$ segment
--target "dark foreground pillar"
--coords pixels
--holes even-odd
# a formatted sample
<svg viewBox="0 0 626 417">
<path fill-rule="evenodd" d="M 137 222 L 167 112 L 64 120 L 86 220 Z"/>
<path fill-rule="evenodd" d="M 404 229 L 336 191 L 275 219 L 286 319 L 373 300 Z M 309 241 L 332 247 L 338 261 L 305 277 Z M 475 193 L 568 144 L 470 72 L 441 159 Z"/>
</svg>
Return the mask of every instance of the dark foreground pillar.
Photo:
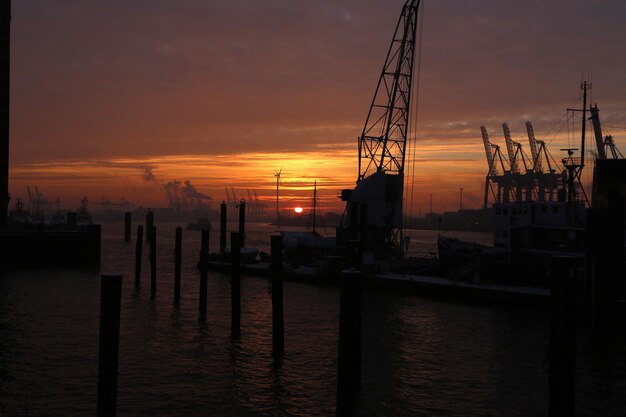
<svg viewBox="0 0 626 417">
<path fill-rule="evenodd" d="M 4 228 L 7 223 L 7 219 L 9 200 L 9 194 L 8 190 L 9 182 L 9 131 L 10 85 L 10 31 L 11 9 L 11 0 L 6 0 L 0 7 L 0 228 Z"/>
<path fill-rule="evenodd" d="M 157 287 L 156 278 L 156 258 L 157 260 L 156 251 L 156 227 L 152 226 L 150 233 L 150 259 L 151 281 L 151 293 L 153 296 L 156 292 L 156 285 Z"/>
<path fill-rule="evenodd" d="M 284 353 L 284 321 L 283 298 L 283 237 L 279 235 L 275 236 L 271 236 L 271 252 L 272 288 L 272 320 L 273 342 L 273 353 L 274 357 L 281 357 Z"/>
<path fill-rule="evenodd" d="M 575 394 L 576 331 L 576 297 L 577 263 L 576 258 L 560 256 L 552 258 L 551 270 L 552 288 L 551 293 L 552 315 L 552 326 L 549 355 L 550 364 L 549 385 L 549 417 L 574 416 Z"/>
<path fill-rule="evenodd" d="M 245 238 L 245 207 L 246 205 L 244 200 L 241 200 L 240 204 L 239 205 L 239 227 L 240 243 L 240 247 L 244 248 Z"/>
<path fill-rule="evenodd" d="M 125 242 L 130 242 L 131 238 L 131 212 L 125 212 L 125 231 L 124 238 Z"/>
<path fill-rule="evenodd" d="M 97 411 L 97 417 L 112 417 L 116 416 L 119 339 L 122 274 L 102 274 L 101 279 L 100 331 L 99 336 L 99 357 Z"/>
<path fill-rule="evenodd" d="M 341 280 L 340 325 L 338 363 L 337 408 L 337 416 L 352 416 L 357 394 L 360 389 L 361 377 L 361 272 L 343 273 Z"/>
<path fill-rule="evenodd" d="M 241 299 L 240 263 L 241 243 L 240 238 L 240 234 L 232 232 L 231 235 L 231 333 L 233 337 L 237 337 L 240 331 Z"/>
<path fill-rule="evenodd" d="M 135 287 L 140 287 L 141 279 L 141 267 L 142 257 L 143 235 L 143 226 L 139 224 L 137 232 L 136 250 L 135 263 Z"/>
<path fill-rule="evenodd" d="M 219 252 L 224 253 L 226 246 L 226 239 L 227 217 L 227 204 L 223 201 L 220 206 L 220 248 Z"/>
<path fill-rule="evenodd" d="M 152 211 L 148 211 L 146 215 L 146 239 L 149 243 L 150 241 L 150 234 L 154 225 L 154 214 Z"/>
<path fill-rule="evenodd" d="M 207 309 L 207 285 L 209 245 L 209 230 L 202 230 L 201 239 L 200 264 L 200 284 L 199 305 L 199 309 L 202 314 L 206 313 Z"/>
<path fill-rule="evenodd" d="M 175 275 L 174 298 L 174 306 L 179 308 L 180 304 L 181 280 L 182 249 L 182 228 L 177 226 L 175 234 Z"/>
</svg>

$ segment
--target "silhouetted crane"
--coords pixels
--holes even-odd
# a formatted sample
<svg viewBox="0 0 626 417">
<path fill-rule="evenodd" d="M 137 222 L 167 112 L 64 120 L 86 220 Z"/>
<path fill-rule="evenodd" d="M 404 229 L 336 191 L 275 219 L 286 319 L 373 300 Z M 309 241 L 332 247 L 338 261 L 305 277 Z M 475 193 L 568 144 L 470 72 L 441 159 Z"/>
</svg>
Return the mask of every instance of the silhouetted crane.
<svg viewBox="0 0 626 417">
<path fill-rule="evenodd" d="M 343 227 L 354 239 L 357 222 L 362 235 L 358 238 L 365 244 L 365 249 L 379 253 L 391 251 L 401 256 L 403 251 L 402 213 L 404 184 L 405 157 L 409 124 L 417 28 L 420 0 L 408 0 L 404 5 L 391 42 L 366 120 L 362 133 L 358 139 L 358 151 L 359 155 L 357 185 L 353 190 L 342 190 L 342 200 L 347 202 L 346 216 L 347 224 L 342 222 Z"/>
</svg>

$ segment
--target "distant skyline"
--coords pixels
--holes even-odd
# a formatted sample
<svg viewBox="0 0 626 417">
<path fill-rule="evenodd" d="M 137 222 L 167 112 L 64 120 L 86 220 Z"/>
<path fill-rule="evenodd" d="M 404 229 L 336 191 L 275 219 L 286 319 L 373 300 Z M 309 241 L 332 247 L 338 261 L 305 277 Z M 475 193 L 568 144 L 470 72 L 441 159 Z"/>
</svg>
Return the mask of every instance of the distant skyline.
<svg viewBox="0 0 626 417">
<path fill-rule="evenodd" d="M 37 186 L 48 200 L 61 199 L 65 208 L 78 208 L 80 196 L 87 195 L 94 204 L 103 197 L 115 201 L 122 197 L 135 204 L 156 207 L 168 205 L 163 185 L 172 180 L 188 181 L 216 202 L 225 199 L 224 186 L 239 190 L 256 189 L 260 197 L 272 201 L 275 197 L 274 171 L 283 167 L 281 194 L 286 204 L 301 205 L 310 199 L 316 177 L 323 209 L 340 209 L 339 190 L 353 187 L 357 172 L 356 145 L 403 1 L 378 0 L 258 1 L 247 0 L 121 1 L 21 0 L 12 4 L 10 190 L 13 197 L 26 198 L 26 185 Z M 486 166 L 479 125 L 486 124 L 493 141 L 503 144 L 501 124 L 508 121 L 514 138 L 528 151 L 524 121 L 532 121 L 538 138 L 545 139 L 554 158 L 560 161 L 560 149 L 579 139 L 579 120 L 563 123 L 565 109 L 577 100 L 582 75 L 592 79 L 591 102 L 599 104 L 601 119 L 623 153 L 626 148 L 626 58 L 622 44 L 626 36 L 626 3 L 619 0 L 568 0 L 512 2 L 495 1 L 424 0 L 413 214 L 427 211 L 431 193 L 435 211 L 458 209 L 459 189 L 463 187 L 464 207 L 480 207 Z M 593 152 L 591 129 L 587 148 Z"/>
</svg>

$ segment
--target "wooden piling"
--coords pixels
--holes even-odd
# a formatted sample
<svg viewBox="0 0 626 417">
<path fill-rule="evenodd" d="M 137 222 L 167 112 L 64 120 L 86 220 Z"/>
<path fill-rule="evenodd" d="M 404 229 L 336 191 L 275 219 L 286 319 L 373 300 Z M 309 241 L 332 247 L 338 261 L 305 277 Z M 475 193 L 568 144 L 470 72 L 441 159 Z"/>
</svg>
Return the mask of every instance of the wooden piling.
<svg viewBox="0 0 626 417">
<path fill-rule="evenodd" d="M 240 204 L 239 205 L 239 227 L 240 243 L 240 247 L 243 248 L 245 244 L 245 208 L 246 204 L 244 200 L 241 200 Z"/>
<path fill-rule="evenodd" d="M 130 242 L 131 240 L 131 212 L 125 212 L 125 228 L 124 241 L 126 242 Z"/>
<path fill-rule="evenodd" d="M 284 321 L 283 298 L 283 239 L 281 235 L 271 236 L 271 261 L 272 281 L 271 285 L 272 291 L 272 320 L 273 342 L 273 353 L 274 357 L 281 357 L 284 353 Z"/>
<path fill-rule="evenodd" d="M 157 260 L 156 251 L 156 227 L 152 226 L 150 234 L 150 259 L 151 281 L 151 293 L 153 296 L 156 292 L 156 258 Z"/>
<path fill-rule="evenodd" d="M 98 393 L 97 398 L 97 417 L 112 417 L 116 416 L 118 366 L 120 319 L 122 274 L 102 274 L 101 280 L 100 322 L 99 339 Z"/>
<path fill-rule="evenodd" d="M 552 285 L 551 294 L 552 316 L 552 328 L 550 340 L 549 358 L 550 362 L 549 387 L 549 417 L 556 417 L 574 416 L 575 401 L 575 374 L 576 352 L 576 300 L 577 262 L 576 258 L 564 256 L 554 256 L 551 263 L 551 275 Z"/>
<path fill-rule="evenodd" d="M 174 306 L 179 308 L 180 304 L 181 280 L 182 246 L 182 228 L 177 226 L 175 233 L 175 274 L 174 297 Z"/>
<path fill-rule="evenodd" d="M 237 337 L 240 331 L 241 299 L 240 261 L 241 257 L 241 249 L 240 234 L 233 232 L 231 234 L 231 333 L 233 337 Z"/>
<path fill-rule="evenodd" d="M 224 253 L 226 246 L 226 239 L 227 217 L 227 204 L 223 200 L 220 206 L 220 253 Z"/>
<path fill-rule="evenodd" d="M 355 403 L 356 395 L 360 389 L 361 377 L 361 272 L 351 272 L 342 274 L 341 281 L 340 324 L 338 362 L 337 397 L 337 416 L 351 416 Z"/>
<path fill-rule="evenodd" d="M 140 287 L 141 277 L 142 248 L 143 242 L 143 226 L 139 224 L 137 231 L 136 251 L 135 262 L 135 287 Z"/>
<path fill-rule="evenodd" d="M 154 214 L 152 211 L 148 211 L 146 215 L 146 228 L 145 226 L 146 234 L 146 241 L 150 242 L 151 239 L 150 234 L 154 225 Z"/>
<path fill-rule="evenodd" d="M 201 239 L 200 264 L 200 280 L 199 309 L 202 314 L 206 313 L 207 309 L 207 284 L 208 266 L 209 244 L 209 230 L 202 230 Z"/>
</svg>

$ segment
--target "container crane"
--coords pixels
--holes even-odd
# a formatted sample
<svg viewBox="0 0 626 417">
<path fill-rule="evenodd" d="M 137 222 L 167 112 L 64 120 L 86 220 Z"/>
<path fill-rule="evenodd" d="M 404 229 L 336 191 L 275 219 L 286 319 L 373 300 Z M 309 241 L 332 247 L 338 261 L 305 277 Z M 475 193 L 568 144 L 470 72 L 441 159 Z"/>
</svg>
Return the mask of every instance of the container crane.
<svg viewBox="0 0 626 417">
<path fill-rule="evenodd" d="M 510 164 L 511 169 L 511 173 L 520 173 L 519 161 L 521 160 L 525 171 L 528 171 L 527 157 L 523 151 L 520 143 L 512 140 L 509 128 L 507 123 L 502 124 Z"/>
<path fill-rule="evenodd" d="M 490 191 L 497 203 L 502 202 L 504 194 L 504 201 L 509 201 L 509 193 L 511 188 L 510 169 L 508 171 L 505 166 L 505 159 L 500 150 L 499 145 L 490 142 L 488 133 L 485 126 L 481 126 L 481 132 L 486 153 L 489 169 L 485 180 L 484 201 L 483 208 L 488 208 L 489 197 Z M 498 166 L 500 166 L 503 175 L 498 175 Z M 492 190 L 495 183 L 496 191 Z"/>
<path fill-rule="evenodd" d="M 599 118 L 599 110 L 596 103 L 596 105 L 590 106 L 590 119 L 592 122 L 596 143 L 597 150 L 598 154 L 598 159 L 606 159 L 607 156 L 605 151 L 604 142 L 601 126 Z"/>
<path fill-rule="evenodd" d="M 253 189 L 254 199 L 255 203 L 258 208 L 258 212 L 262 214 L 263 213 L 266 206 L 266 204 L 261 202 L 261 201 L 258 196 L 256 189 Z"/>
<path fill-rule="evenodd" d="M 409 122 L 418 17 L 419 0 L 407 0 L 402 9 L 378 82 L 362 133 L 358 139 L 358 170 L 357 183 L 354 189 L 342 190 L 342 200 L 347 202 L 345 219 L 340 227 L 343 239 L 359 239 L 364 246 L 364 250 L 387 256 L 390 252 L 402 257 L 403 248 L 402 215 L 405 160 Z"/>
<path fill-rule="evenodd" d="M 530 145 L 533 156 L 532 168 L 535 178 L 535 187 L 538 200 L 545 201 L 552 201 L 554 194 L 558 187 L 559 182 L 561 178 L 561 174 L 556 171 L 557 164 L 549 153 L 546 147 L 545 141 L 536 139 L 533 126 L 530 121 L 526 121 L 526 126 Z"/>
<path fill-rule="evenodd" d="M 614 144 L 613 137 L 609 135 L 603 137 L 603 134 L 599 117 L 599 110 L 596 104 L 590 107 L 590 119 L 592 122 L 598 155 L 598 159 L 607 159 L 609 155 L 613 159 L 623 159 L 624 157 Z M 609 153 L 607 155 L 607 149 Z"/>
<path fill-rule="evenodd" d="M 483 140 L 486 156 L 489 168 L 488 176 L 493 176 L 497 175 L 496 168 L 494 162 L 493 153 L 494 149 L 489 139 L 488 133 L 485 126 L 481 126 L 481 132 Z"/>
<path fill-rule="evenodd" d="M 538 142 L 535 137 L 533 127 L 530 121 L 528 121 L 524 124 L 526 125 L 529 142 L 529 145 L 531 150 L 532 160 L 532 168 L 533 172 L 537 173 L 541 173 L 543 171 L 539 152 L 538 147 Z"/>
</svg>

